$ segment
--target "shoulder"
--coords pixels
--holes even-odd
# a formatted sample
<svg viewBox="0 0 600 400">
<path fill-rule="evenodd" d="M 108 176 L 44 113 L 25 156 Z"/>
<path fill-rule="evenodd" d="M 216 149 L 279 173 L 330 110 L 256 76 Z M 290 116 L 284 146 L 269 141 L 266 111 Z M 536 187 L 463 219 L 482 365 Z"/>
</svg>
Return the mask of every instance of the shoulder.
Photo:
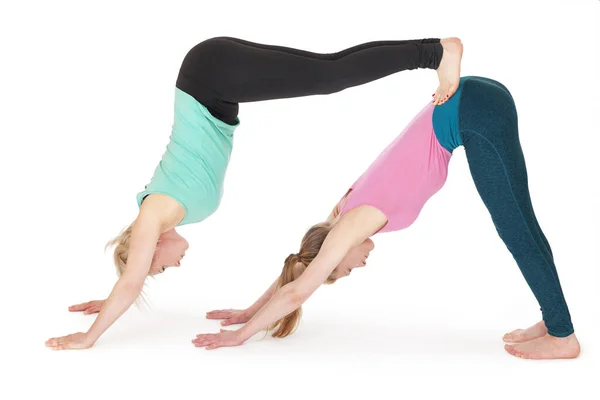
<svg viewBox="0 0 600 400">
<path fill-rule="evenodd" d="M 185 209 L 181 203 L 172 197 L 164 194 L 156 193 L 152 193 L 145 197 L 140 207 L 139 216 L 145 220 L 152 219 L 156 220 L 166 229 L 170 229 L 182 221 L 186 214 Z"/>
<path fill-rule="evenodd" d="M 332 230 L 332 232 L 337 231 L 342 231 L 345 233 L 352 232 L 357 234 L 357 236 L 366 238 L 374 234 L 383 228 L 388 223 L 388 218 L 385 213 L 378 208 L 370 205 L 359 205 L 346 212 L 339 220 Z"/>
</svg>

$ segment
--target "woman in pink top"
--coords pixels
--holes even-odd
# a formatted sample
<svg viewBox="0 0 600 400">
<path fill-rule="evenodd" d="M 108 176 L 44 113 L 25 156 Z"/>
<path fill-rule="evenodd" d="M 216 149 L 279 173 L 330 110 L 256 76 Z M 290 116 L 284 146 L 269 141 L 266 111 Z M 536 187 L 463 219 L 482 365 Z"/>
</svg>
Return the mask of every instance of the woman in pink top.
<svg viewBox="0 0 600 400">
<path fill-rule="evenodd" d="M 550 246 L 536 219 L 529 194 L 525 162 L 518 135 L 516 110 L 512 96 L 502 84 L 491 79 L 478 77 L 463 77 L 455 94 L 443 105 L 425 107 L 354 183 L 333 210 L 327 220 L 312 227 L 305 233 L 299 252 L 288 255 L 280 276 L 257 302 L 246 310 L 219 310 L 208 313 L 207 318 L 226 320 L 222 324 L 247 323 L 238 330 L 199 335 L 192 342 L 197 346 L 210 348 L 239 345 L 263 329 L 275 329 L 273 336 L 284 337 L 292 333 L 298 322 L 302 303 L 323 283 L 331 283 L 350 274 L 353 268 L 365 266 L 368 255 L 375 248 L 371 237 L 379 233 L 405 229 L 415 222 L 424 205 L 445 183 L 452 151 L 459 146 L 464 146 L 469 168 L 479 194 L 489 212 L 497 232 L 513 256 L 541 307 L 542 321 L 525 330 L 516 330 L 504 336 L 505 348 L 510 354 L 523 358 L 544 359 L 577 357 L 580 350 L 560 283 Z"/>
</svg>

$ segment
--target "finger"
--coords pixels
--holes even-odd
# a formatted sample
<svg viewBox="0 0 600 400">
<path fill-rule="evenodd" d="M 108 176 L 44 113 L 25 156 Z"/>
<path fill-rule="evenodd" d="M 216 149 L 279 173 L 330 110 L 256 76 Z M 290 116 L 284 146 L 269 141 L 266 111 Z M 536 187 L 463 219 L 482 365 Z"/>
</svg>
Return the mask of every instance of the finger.
<svg viewBox="0 0 600 400">
<path fill-rule="evenodd" d="M 203 347 L 211 344 L 215 342 L 213 341 L 193 341 L 194 345 L 198 347 Z"/>
<path fill-rule="evenodd" d="M 215 340 L 207 339 L 196 339 L 191 342 L 198 346 L 203 346 L 208 345 L 215 342 Z"/>
<path fill-rule="evenodd" d="M 207 314 L 206 317 L 208 319 L 225 319 L 230 317 L 232 315 L 228 314 Z"/>
<path fill-rule="evenodd" d="M 80 303 L 82 304 L 78 304 L 74 305 L 68 307 L 69 311 L 82 311 L 86 309 L 89 305 L 88 303 Z"/>
<path fill-rule="evenodd" d="M 215 349 L 221 347 L 222 343 L 220 342 L 216 342 L 211 344 L 207 346 L 206 345 L 206 350 L 210 350 Z"/>
<path fill-rule="evenodd" d="M 214 334 L 209 334 L 205 335 L 197 335 L 196 339 L 194 340 L 214 340 L 216 339 L 216 335 Z"/>
<path fill-rule="evenodd" d="M 213 310 L 209 312 L 209 314 L 214 313 L 218 313 L 229 312 L 233 310 L 231 309 L 220 309 L 218 310 Z"/>
<path fill-rule="evenodd" d="M 232 311 L 225 310 L 222 310 L 218 311 L 207 313 L 207 315 L 215 316 L 232 315 Z"/>
<path fill-rule="evenodd" d="M 193 340 L 200 341 L 210 341 L 217 340 L 218 336 L 217 334 L 212 334 L 208 335 L 199 335 Z"/>
<path fill-rule="evenodd" d="M 223 319 L 228 317 L 232 314 L 229 313 L 221 312 L 217 313 L 214 313 L 208 314 L 205 316 L 209 319 Z"/>
<path fill-rule="evenodd" d="M 62 345 L 58 343 L 55 343 L 50 347 L 54 350 L 62 349 Z"/>
</svg>

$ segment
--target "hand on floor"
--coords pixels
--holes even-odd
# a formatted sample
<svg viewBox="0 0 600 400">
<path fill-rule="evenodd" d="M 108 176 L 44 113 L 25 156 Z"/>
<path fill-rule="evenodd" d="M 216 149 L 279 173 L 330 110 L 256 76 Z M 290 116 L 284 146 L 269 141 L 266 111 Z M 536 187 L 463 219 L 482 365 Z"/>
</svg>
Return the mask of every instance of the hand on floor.
<svg viewBox="0 0 600 400">
<path fill-rule="evenodd" d="M 50 347 L 54 350 L 81 349 L 86 349 L 92 347 L 94 344 L 94 342 L 90 341 L 85 333 L 81 332 L 69 335 L 50 339 L 45 342 L 46 346 Z"/>
<path fill-rule="evenodd" d="M 239 331 L 233 330 L 227 330 L 221 329 L 219 333 L 213 334 L 198 334 L 192 342 L 196 347 L 206 347 L 207 350 L 211 350 L 220 347 L 225 347 L 238 346 L 244 343 L 240 336 Z"/>
<path fill-rule="evenodd" d="M 98 313 L 106 300 L 95 300 L 88 302 L 70 306 L 69 309 L 70 312 L 77 312 L 81 311 L 86 314 Z"/>
<path fill-rule="evenodd" d="M 249 321 L 251 317 L 247 310 L 241 310 L 227 309 L 225 310 L 214 310 L 207 313 L 206 316 L 207 319 L 222 319 L 221 325 L 226 326 L 226 325 L 239 324 L 245 323 Z"/>
</svg>

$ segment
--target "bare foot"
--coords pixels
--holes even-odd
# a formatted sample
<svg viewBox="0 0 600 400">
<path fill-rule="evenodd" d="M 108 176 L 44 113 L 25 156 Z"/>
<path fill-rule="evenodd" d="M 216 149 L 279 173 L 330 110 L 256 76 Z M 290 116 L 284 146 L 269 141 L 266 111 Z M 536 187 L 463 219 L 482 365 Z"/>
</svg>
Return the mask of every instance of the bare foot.
<svg viewBox="0 0 600 400">
<path fill-rule="evenodd" d="M 440 84 L 434 95 L 433 104 L 436 105 L 442 104 L 450 98 L 455 93 L 459 86 L 461 61 L 463 52 L 463 46 L 461 40 L 458 38 L 450 38 L 442 39 L 440 42 L 443 48 L 443 53 L 441 62 L 437 70 L 438 77 Z"/>
<path fill-rule="evenodd" d="M 536 324 L 526 329 L 518 329 L 504 335 L 503 341 L 509 343 L 520 343 L 536 339 L 543 336 L 547 334 L 547 330 L 544 322 L 542 320 Z"/>
<path fill-rule="evenodd" d="M 512 355 L 518 357 L 525 359 L 561 359 L 576 358 L 580 352 L 580 346 L 578 341 L 574 334 L 564 338 L 558 338 L 547 334 L 543 336 L 520 344 L 505 345 L 505 350 Z"/>
</svg>

